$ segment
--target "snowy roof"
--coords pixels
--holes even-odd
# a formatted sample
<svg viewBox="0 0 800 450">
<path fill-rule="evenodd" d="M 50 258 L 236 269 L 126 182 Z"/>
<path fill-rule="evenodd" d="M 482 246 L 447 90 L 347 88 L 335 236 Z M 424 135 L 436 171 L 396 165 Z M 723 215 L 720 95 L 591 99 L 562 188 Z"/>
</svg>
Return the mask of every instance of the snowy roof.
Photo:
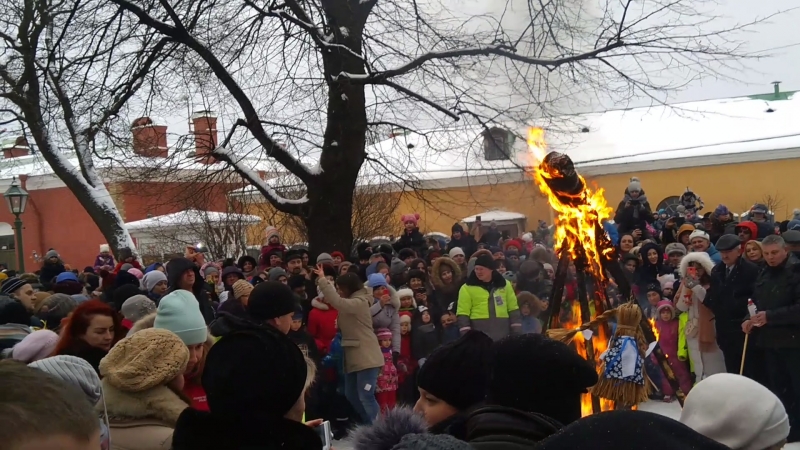
<svg viewBox="0 0 800 450">
<path fill-rule="evenodd" d="M 256 224 L 261 222 L 262 218 L 258 216 L 252 215 L 207 211 L 202 211 L 191 209 L 186 210 L 174 213 L 131 222 L 124 224 L 129 231 L 142 231 L 163 228 L 172 228 L 202 224 L 223 224 L 232 222 L 242 224 Z"/>
<path fill-rule="evenodd" d="M 467 217 L 462 219 L 463 222 L 470 223 L 476 222 L 478 216 L 481 216 L 481 222 L 500 221 L 506 221 L 526 219 L 525 215 L 520 213 L 498 210 L 492 210 Z"/>
</svg>

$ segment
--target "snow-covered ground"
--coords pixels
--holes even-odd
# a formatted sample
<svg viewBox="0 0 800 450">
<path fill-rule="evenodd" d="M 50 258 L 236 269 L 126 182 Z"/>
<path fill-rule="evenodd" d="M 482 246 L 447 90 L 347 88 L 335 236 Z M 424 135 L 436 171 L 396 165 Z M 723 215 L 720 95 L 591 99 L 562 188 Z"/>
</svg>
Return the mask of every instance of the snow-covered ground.
<svg viewBox="0 0 800 450">
<path fill-rule="evenodd" d="M 670 403 L 666 403 L 658 401 L 651 401 L 640 405 L 639 409 L 656 413 L 678 420 L 680 416 L 680 405 L 676 402 Z M 352 447 L 342 442 L 337 441 L 334 445 L 334 450 L 352 450 Z M 784 450 L 800 450 L 800 443 L 793 443 L 784 447 Z"/>
</svg>

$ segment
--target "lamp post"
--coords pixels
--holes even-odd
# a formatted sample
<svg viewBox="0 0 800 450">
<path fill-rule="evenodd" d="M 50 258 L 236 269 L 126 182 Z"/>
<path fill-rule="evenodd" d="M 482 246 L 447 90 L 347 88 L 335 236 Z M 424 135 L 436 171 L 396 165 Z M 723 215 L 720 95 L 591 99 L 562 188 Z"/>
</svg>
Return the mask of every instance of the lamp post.
<svg viewBox="0 0 800 450">
<path fill-rule="evenodd" d="M 7 191 L 3 194 L 7 204 L 11 213 L 15 215 L 15 223 L 14 221 L 16 240 L 16 248 L 18 260 L 18 265 L 17 269 L 18 273 L 24 273 L 24 258 L 22 232 L 22 221 L 19 216 L 25 211 L 29 194 L 19 184 L 15 176 L 10 186 Z"/>
</svg>

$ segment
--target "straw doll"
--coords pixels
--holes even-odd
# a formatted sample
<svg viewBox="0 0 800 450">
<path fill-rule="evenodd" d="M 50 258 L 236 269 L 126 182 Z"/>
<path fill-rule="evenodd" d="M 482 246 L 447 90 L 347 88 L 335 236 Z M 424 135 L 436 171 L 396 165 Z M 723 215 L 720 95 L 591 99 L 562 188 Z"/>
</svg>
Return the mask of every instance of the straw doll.
<svg viewBox="0 0 800 450">
<path fill-rule="evenodd" d="M 591 390 L 592 394 L 615 402 L 619 410 L 648 400 L 650 386 L 644 368 L 644 358 L 648 347 L 640 327 L 642 316 L 641 308 L 635 303 L 628 302 L 614 309 L 607 311 L 590 322 L 584 324 L 576 330 L 566 330 L 558 329 L 548 330 L 547 335 L 552 338 L 564 342 L 570 342 L 578 332 L 596 327 L 616 316 L 617 325 L 613 336 L 608 343 L 607 350 L 600 356 L 599 381 Z"/>
</svg>

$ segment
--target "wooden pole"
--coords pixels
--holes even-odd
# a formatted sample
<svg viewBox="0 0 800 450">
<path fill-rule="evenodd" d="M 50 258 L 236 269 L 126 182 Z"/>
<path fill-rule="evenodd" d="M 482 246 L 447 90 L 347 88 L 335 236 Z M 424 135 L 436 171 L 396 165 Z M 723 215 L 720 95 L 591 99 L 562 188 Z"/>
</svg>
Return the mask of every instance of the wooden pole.
<svg viewBox="0 0 800 450">
<path fill-rule="evenodd" d="M 743 372 L 745 364 L 746 353 L 750 334 L 746 334 L 745 337 L 744 345 L 742 354 L 740 370 L 740 375 L 743 375 Z"/>
<path fill-rule="evenodd" d="M 589 306 L 588 294 L 586 286 L 586 277 L 585 273 L 586 265 L 586 256 L 581 254 L 576 263 L 577 285 L 578 297 L 581 313 L 580 323 L 586 323 L 592 320 L 591 313 Z M 593 345 L 593 339 L 584 339 L 587 359 L 596 372 L 596 363 Z M 593 415 L 601 412 L 600 399 L 595 394 L 591 394 Z"/>
<path fill-rule="evenodd" d="M 543 332 L 551 328 L 560 328 L 559 316 L 569 263 L 569 258 L 568 243 L 566 239 L 561 243 L 559 261 L 556 270 L 550 302 L 547 313 L 546 319 L 543 326 Z"/>
</svg>

